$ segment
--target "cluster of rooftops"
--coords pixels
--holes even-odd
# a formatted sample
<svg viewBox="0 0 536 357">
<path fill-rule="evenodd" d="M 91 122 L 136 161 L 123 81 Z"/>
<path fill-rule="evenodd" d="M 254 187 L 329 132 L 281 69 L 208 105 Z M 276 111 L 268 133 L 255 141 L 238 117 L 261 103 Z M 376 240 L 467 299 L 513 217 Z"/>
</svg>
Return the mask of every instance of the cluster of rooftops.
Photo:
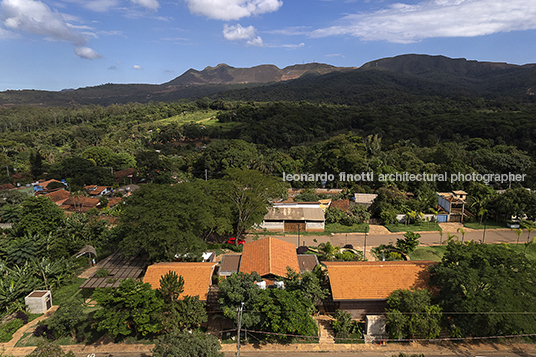
<svg viewBox="0 0 536 357">
<path fill-rule="evenodd" d="M 107 258 L 102 267 L 109 271 L 110 275 L 104 278 L 90 277 L 80 288 L 117 287 L 124 278 L 140 278 L 144 282 L 149 283 L 154 290 L 160 287 L 160 277 L 171 271 L 184 278 L 184 290 L 181 296 L 199 296 L 200 300 L 206 301 L 215 275 L 224 278 L 236 272 L 248 273 L 257 272 L 265 282 L 257 285 L 271 287 L 275 286 L 282 287 L 279 281 L 287 275 L 287 267 L 297 272 L 312 271 L 319 263 L 316 255 L 308 254 L 298 254 L 294 244 L 272 237 L 268 237 L 244 244 L 242 254 L 223 255 L 220 262 L 211 261 L 201 262 L 163 262 L 149 265 L 147 256 L 124 257 L 118 252 Z M 366 302 L 385 302 L 389 295 L 396 289 L 427 288 L 429 279 L 428 267 L 436 263 L 429 261 L 372 261 L 368 262 L 322 262 L 322 268 L 327 270 L 331 292 L 332 300 L 340 305 L 341 309 L 349 310 L 357 319 L 368 313 Z M 372 309 L 381 310 L 386 306 L 376 304 Z M 362 307 L 359 303 L 366 303 Z"/>
</svg>

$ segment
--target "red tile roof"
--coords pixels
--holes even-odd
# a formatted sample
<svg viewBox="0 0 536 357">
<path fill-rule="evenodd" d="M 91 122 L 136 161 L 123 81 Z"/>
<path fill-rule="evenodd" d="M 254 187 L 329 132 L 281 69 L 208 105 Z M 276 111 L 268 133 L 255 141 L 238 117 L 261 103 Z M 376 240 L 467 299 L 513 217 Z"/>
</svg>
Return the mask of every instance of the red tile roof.
<svg viewBox="0 0 536 357">
<path fill-rule="evenodd" d="M 70 196 L 70 192 L 69 192 L 65 190 L 62 189 L 54 191 L 44 194 L 44 196 L 48 197 L 54 202 L 59 205 L 60 205 L 66 201 Z"/>
<path fill-rule="evenodd" d="M 0 185 L 0 190 L 8 190 L 13 189 L 16 187 L 13 184 L 9 183 L 5 184 Z"/>
<path fill-rule="evenodd" d="M 45 191 L 48 190 L 48 185 L 52 183 L 58 183 L 64 185 L 66 185 L 63 182 L 53 179 L 45 181 L 39 181 L 37 184 L 37 186 L 41 186 Z"/>
<path fill-rule="evenodd" d="M 180 294 L 179 299 L 187 295 L 191 296 L 195 296 L 199 295 L 199 299 L 206 302 L 210 284 L 211 286 L 213 272 L 217 263 L 211 262 L 207 263 L 183 262 L 164 262 L 162 263 L 157 263 L 149 266 L 143 279 L 143 283 L 149 283 L 153 289 L 158 289 L 160 286 L 160 278 L 168 272 L 171 271 L 175 272 L 184 279 L 184 291 Z"/>
<path fill-rule="evenodd" d="M 333 298 L 335 300 L 350 300 L 387 299 L 392 292 L 398 289 L 423 288 L 428 287 L 429 275 L 428 268 L 432 265 L 437 263 L 430 261 L 382 261 L 378 262 L 323 262 L 327 267 Z"/>
<path fill-rule="evenodd" d="M 256 272 L 263 276 L 270 274 L 281 276 L 287 276 L 287 267 L 292 268 L 296 273 L 300 271 L 295 245 L 294 244 L 270 237 L 244 244 L 239 271 L 247 273 Z"/>
<path fill-rule="evenodd" d="M 94 197 L 75 197 L 77 198 L 71 196 L 65 201 L 60 205 L 60 208 L 68 211 L 81 212 L 86 212 L 92 208 L 96 208 L 98 203 L 99 203 L 99 199 Z"/>
<path fill-rule="evenodd" d="M 130 169 L 121 170 L 114 172 L 114 175 L 116 179 L 119 179 L 125 176 L 133 175 L 137 173 L 137 170 L 134 168 L 128 168 Z"/>
<path fill-rule="evenodd" d="M 343 199 L 339 200 L 335 200 L 331 201 L 330 207 L 335 207 L 340 209 L 346 212 L 349 210 L 349 200 L 347 199 Z"/>
</svg>

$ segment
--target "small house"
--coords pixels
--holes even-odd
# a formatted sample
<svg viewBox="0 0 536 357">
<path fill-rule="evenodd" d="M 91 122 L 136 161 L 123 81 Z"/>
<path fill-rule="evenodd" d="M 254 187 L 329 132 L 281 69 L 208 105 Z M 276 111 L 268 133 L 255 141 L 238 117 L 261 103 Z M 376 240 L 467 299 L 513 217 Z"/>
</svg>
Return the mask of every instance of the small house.
<svg viewBox="0 0 536 357">
<path fill-rule="evenodd" d="M 455 191 L 451 192 L 437 192 L 438 200 L 438 204 L 442 210 L 448 213 L 448 221 L 453 222 L 463 222 L 463 218 L 465 214 L 465 201 L 467 198 L 467 193 L 463 191 Z"/>
<path fill-rule="evenodd" d="M 160 278 L 171 271 L 176 273 L 178 276 L 182 276 L 184 280 L 183 292 L 179 298 L 186 296 L 199 296 L 200 301 L 207 301 L 207 299 L 212 281 L 212 277 L 217 264 L 213 262 L 165 262 L 161 263 L 158 263 L 148 266 L 145 276 L 143 278 L 143 283 L 149 283 L 154 290 L 160 288 Z"/>
<path fill-rule="evenodd" d="M 274 285 L 279 278 L 287 276 L 287 266 L 296 272 L 312 271 L 319 263 L 316 255 L 297 254 L 295 244 L 278 239 L 269 237 L 245 244 L 241 255 L 223 255 L 218 274 L 220 276 L 228 276 L 234 273 L 241 272 L 248 273 L 257 272 L 264 280 L 269 285 Z"/>
<path fill-rule="evenodd" d="M 281 231 L 285 232 L 312 231 L 323 232 L 325 227 L 325 220 L 324 213 L 319 202 L 294 202 L 290 203 L 274 203 L 265 216 L 263 221 L 260 227 L 269 231 Z"/>
<path fill-rule="evenodd" d="M 387 305 L 387 299 L 392 292 L 399 289 L 409 289 L 413 288 L 420 289 L 428 287 L 429 275 L 428 268 L 436 263 L 431 261 L 371 261 L 369 262 L 324 262 L 327 268 L 333 301 L 339 309 L 350 312 L 354 319 L 364 320 L 367 315 L 379 315 L 383 314 Z"/>
<path fill-rule="evenodd" d="M 51 291 L 47 290 L 35 290 L 25 297 L 25 302 L 28 307 L 28 311 L 33 314 L 43 314 L 47 312 L 52 306 L 52 298 Z"/>
</svg>

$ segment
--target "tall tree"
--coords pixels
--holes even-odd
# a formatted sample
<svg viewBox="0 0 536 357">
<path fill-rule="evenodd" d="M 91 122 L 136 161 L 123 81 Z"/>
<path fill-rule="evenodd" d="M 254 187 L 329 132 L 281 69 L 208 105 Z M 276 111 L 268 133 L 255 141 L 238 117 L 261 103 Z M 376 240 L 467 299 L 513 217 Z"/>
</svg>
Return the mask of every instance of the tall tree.
<svg viewBox="0 0 536 357">
<path fill-rule="evenodd" d="M 235 232 L 237 236 L 243 235 L 245 231 L 249 229 L 255 224 L 260 224 L 268 211 L 267 209 L 270 205 L 271 200 L 281 197 L 285 194 L 285 187 L 282 181 L 277 178 L 263 174 L 257 170 L 228 169 L 224 178 L 226 190 L 225 191 L 226 197 L 232 202 L 235 215 Z"/>
<path fill-rule="evenodd" d="M 132 254 L 143 248 L 149 254 L 152 261 L 172 260 L 179 256 L 189 259 L 197 259 L 205 249 L 205 243 L 200 237 L 204 231 L 208 230 L 214 225 L 214 219 L 209 208 L 212 203 L 209 197 L 192 183 L 185 183 L 179 185 L 171 186 L 150 184 L 144 186 L 137 190 L 129 197 L 123 210 L 120 223 L 120 230 L 123 237 L 121 245 L 125 252 Z"/>
<path fill-rule="evenodd" d="M 95 320 L 98 321 L 97 329 L 100 331 L 105 331 L 112 337 L 127 336 L 132 335 L 136 336 L 139 334 L 144 335 L 160 331 L 161 327 L 157 317 L 163 303 L 156 290 L 151 289 L 150 284 L 146 283 L 137 282 L 132 279 L 127 279 L 122 281 L 119 287 L 115 288 L 100 288 L 95 290 L 93 298 L 101 308 L 94 315 Z"/>
<path fill-rule="evenodd" d="M 56 231 L 61 225 L 65 217 L 64 211 L 60 208 L 46 196 L 39 196 L 35 197 L 30 197 L 25 200 L 22 205 L 21 218 L 14 228 L 19 232 L 23 234 L 39 234 L 41 235 Z"/>
</svg>

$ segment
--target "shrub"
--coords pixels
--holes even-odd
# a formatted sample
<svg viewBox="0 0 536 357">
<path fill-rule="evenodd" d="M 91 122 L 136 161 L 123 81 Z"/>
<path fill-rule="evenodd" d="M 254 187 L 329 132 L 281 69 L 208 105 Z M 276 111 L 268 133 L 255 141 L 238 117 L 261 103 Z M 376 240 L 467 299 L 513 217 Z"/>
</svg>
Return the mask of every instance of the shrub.
<svg viewBox="0 0 536 357">
<path fill-rule="evenodd" d="M 102 278 L 106 277 L 110 274 L 108 270 L 104 268 L 101 268 L 96 272 L 95 277 Z"/>
<path fill-rule="evenodd" d="M 54 331 L 45 324 L 38 324 L 33 333 L 34 336 L 36 337 L 40 337 L 44 335 L 47 339 L 52 340 L 54 339 Z"/>
<path fill-rule="evenodd" d="M 208 334 L 203 334 L 197 331 L 189 332 L 185 330 L 181 332 L 174 331 L 161 336 L 156 340 L 154 349 L 152 351 L 154 357 L 193 357 L 200 356 L 207 357 L 223 357 L 224 353 L 220 352 L 221 346 L 217 338 Z"/>
<path fill-rule="evenodd" d="M 297 254 L 304 254 L 310 249 L 306 246 L 301 246 L 297 248 Z"/>
<path fill-rule="evenodd" d="M 341 222 L 347 217 L 347 213 L 340 209 L 341 208 L 334 207 L 330 207 L 326 210 L 325 217 L 326 223 L 337 223 Z"/>
<path fill-rule="evenodd" d="M 332 324 L 333 331 L 335 332 L 335 337 L 340 338 L 346 338 L 356 330 L 356 326 L 355 321 L 353 321 L 350 313 L 346 311 L 341 310 L 337 310 L 334 316 L 336 320 Z"/>
<path fill-rule="evenodd" d="M 39 342 L 35 350 L 30 353 L 27 357 L 76 357 L 72 351 L 65 353 L 60 346 L 52 342 L 44 340 Z"/>
<path fill-rule="evenodd" d="M 353 216 L 348 216 L 344 218 L 339 222 L 342 224 L 348 226 L 352 226 L 356 224 L 362 223 L 359 217 L 355 216 L 351 215 Z"/>
<path fill-rule="evenodd" d="M 27 324 L 28 322 L 29 317 L 28 316 L 24 311 L 19 311 L 15 314 L 15 318 L 18 319 L 22 320 L 24 324 Z"/>
<path fill-rule="evenodd" d="M 54 331 L 54 337 L 59 338 L 67 335 L 70 333 L 74 338 L 75 332 L 75 326 L 82 321 L 86 317 L 83 313 L 82 306 L 74 301 L 70 301 L 59 308 L 53 316 L 49 320 L 48 327 Z"/>
<path fill-rule="evenodd" d="M 23 321 L 20 319 L 14 319 L 5 324 L 0 327 L 0 342 L 4 343 L 9 341 L 12 339 L 13 333 L 17 331 L 18 329 L 24 325 Z"/>
</svg>

